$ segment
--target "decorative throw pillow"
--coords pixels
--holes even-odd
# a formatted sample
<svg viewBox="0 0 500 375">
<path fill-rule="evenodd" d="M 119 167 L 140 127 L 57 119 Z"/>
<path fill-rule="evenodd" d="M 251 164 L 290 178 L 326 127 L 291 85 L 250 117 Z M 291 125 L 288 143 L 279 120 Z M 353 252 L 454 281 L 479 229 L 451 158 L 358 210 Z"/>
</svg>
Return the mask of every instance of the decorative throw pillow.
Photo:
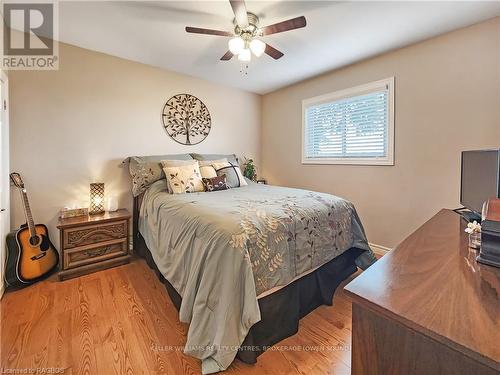
<svg viewBox="0 0 500 375">
<path fill-rule="evenodd" d="M 192 159 L 190 160 L 173 160 L 169 159 L 167 160 L 161 160 L 161 165 L 163 169 L 166 168 L 177 167 L 191 165 L 198 162 Z M 167 189 L 170 195 L 171 194 L 173 193 L 173 189 L 170 185 L 170 182 L 168 178 L 167 181 Z"/>
<path fill-rule="evenodd" d="M 194 163 L 194 159 L 188 154 L 177 154 L 175 155 L 164 155 L 142 156 L 135 156 L 129 157 L 122 162 L 124 163 L 128 163 L 130 173 L 132 180 L 132 193 L 134 197 L 139 195 L 145 191 L 153 183 L 165 177 L 160 161 L 164 159 L 187 160 Z"/>
<path fill-rule="evenodd" d="M 206 166 L 200 166 L 200 170 L 202 178 L 212 178 L 217 177 L 217 174 L 214 168 L 210 165 Z"/>
<path fill-rule="evenodd" d="M 154 163 L 144 163 L 136 162 L 132 157 L 129 163 L 129 172 L 131 176 L 132 182 L 132 193 L 134 197 L 135 197 L 146 191 L 149 186 L 153 183 L 161 179 L 164 174 L 158 162 Z"/>
<path fill-rule="evenodd" d="M 225 163 L 213 163 L 212 165 L 215 169 L 218 176 L 225 174 L 226 175 L 227 185 L 231 188 L 239 187 L 243 186 L 248 185 L 239 167 L 239 166 L 233 164 L 229 162 Z"/>
<path fill-rule="evenodd" d="M 213 178 L 202 178 L 203 183 L 207 192 L 211 192 L 215 191 L 226 190 L 230 188 L 227 186 L 226 175 L 224 174 L 220 175 L 222 176 L 217 176 Z"/>
<path fill-rule="evenodd" d="M 202 160 L 198 161 L 202 178 L 210 178 L 217 177 L 217 174 L 214 167 L 213 168 L 212 163 L 228 163 L 227 159 L 220 159 L 216 160 Z"/>
<path fill-rule="evenodd" d="M 170 167 L 165 167 L 164 169 L 167 181 L 171 188 L 173 194 L 177 194 L 197 192 L 204 192 L 204 187 L 202 181 L 198 163 L 196 162 L 190 165 Z"/>
</svg>

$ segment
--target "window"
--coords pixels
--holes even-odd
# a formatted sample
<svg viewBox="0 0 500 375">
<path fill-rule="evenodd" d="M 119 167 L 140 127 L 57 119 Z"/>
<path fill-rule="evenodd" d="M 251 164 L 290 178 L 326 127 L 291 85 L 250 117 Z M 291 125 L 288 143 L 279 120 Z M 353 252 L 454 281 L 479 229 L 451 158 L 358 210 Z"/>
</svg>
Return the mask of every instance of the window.
<svg viewBox="0 0 500 375">
<path fill-rule="evenodd" d="M 312 164 L 354 164 L 377 165 L 394 165 L 394 77 L 387 79 L 309 99 L 303 101 L 303 141 L 302 162 Z"/>
</svg>

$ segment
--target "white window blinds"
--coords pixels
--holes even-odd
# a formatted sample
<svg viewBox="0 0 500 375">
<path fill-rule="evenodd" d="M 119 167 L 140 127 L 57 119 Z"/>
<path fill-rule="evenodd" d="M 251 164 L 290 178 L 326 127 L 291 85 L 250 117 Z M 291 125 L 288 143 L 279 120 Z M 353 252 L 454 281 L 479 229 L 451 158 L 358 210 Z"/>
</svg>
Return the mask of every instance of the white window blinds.
<svg viewBox="0 0 500 375">
<path fill-rule="evenodd" d="M 304 102 L 304 136 L 303 162 L 333 162 L 369 164 L 392 164 L 392 148 L 393 119 L 391 110 L 392 106 L 392 84 L 385 80 L 317 98 L 310 99 Z"/>
</svg>

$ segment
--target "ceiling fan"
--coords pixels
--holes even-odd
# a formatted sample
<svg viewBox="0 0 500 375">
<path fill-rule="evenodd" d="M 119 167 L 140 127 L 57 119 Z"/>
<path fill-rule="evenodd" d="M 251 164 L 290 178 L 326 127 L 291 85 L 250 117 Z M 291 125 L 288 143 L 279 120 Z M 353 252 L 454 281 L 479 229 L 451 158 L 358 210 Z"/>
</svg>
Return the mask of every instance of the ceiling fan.
<svg viewBox="0 0 500 375">
<path fill-rule="evenodd" d="M 244 0 L 229 0 L 230 4 L 235 15 L 233 22 L 235 25 L 234 32 L 231 32 L 209 29 L 193 27 L 185 27 L 186 32 L 200 34 L 232 37 L 228 42 L 228 46 L 229 50 L 222 56 L 220 60 L 226 61 L 230 60 L 233 56 L 237 55 L 239 60 L 243 62 L 250 62 L 252 53 L 258 58 L 264 53 L 277 60 L 283 56 L 283 53 L 261 40 L 260 37 L 305 27 L 306 23 L 305 17 L 301 16 L 264 27 L 259 27 L 259 19 L 257 15 L 247 11 Z"/>
</svg>

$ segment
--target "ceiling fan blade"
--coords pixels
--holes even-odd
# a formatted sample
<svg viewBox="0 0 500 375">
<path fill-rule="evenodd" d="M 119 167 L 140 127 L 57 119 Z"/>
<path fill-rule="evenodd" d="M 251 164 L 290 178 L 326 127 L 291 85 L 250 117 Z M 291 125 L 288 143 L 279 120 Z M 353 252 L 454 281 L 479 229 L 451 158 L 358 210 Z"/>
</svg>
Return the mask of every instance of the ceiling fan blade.
<svg viewBox="0 0 500 375">
<path fill-rule="evenodd" d="M 248 27 L 248 19 L 246 6 L 244 0 L 229 0 L 230 4 L 235 15 L 236 20 L 238 25 L 240 28 L 244 28 Z"/>
<path fill-rule="evenodd" d="M 269 35 L 283 32 L 296 29 L 306 27 L 306 20 L 304 16 L 299 17 L 295 18 L 284 21 L 271 25 L 261 28 L 262 35 Z"/>
<path fill-rule="evenodd" d="M 282 57 L 284 54 L 280 51 L 276 49 L 268 44 L 266 44 L 265 50 L 264 52 L 276 60 Z"/>
<path fill-rule="evenodd" d="M 220 60 L 225 61 L 227 61 L 231 59 L 234 55 L 229 51 L 227 51 L 221 58 Z"/>
<path fill-rule="evenodd" d="M 185 30 L 189 33 L 203 34 L 207 35 L 228 36 L 230 37 L 233 36 L 233 33 L 224 31 L 209 29 L 193 27 L 186 27 Z"/>
</svg>

